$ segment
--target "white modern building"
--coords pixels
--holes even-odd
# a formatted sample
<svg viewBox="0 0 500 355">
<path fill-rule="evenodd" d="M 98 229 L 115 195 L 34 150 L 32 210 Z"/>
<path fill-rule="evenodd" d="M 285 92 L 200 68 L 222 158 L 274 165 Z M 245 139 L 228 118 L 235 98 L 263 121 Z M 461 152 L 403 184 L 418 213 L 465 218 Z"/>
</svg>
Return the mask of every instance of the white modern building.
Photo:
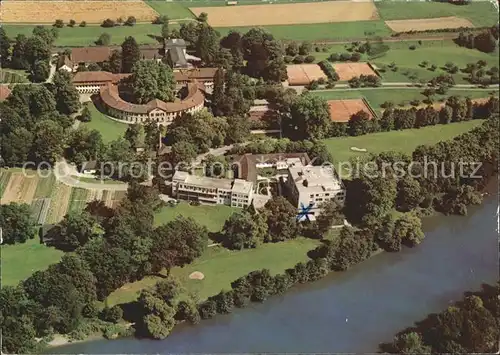
<svg viewBox="0 0 500 355">
<path fill-rule="evenodd" d="M 206 204 L 222 204 L 230 206 L 243 208 L 251 204 L 253 197 L 253 183 L 240 179 L 226 179 L 212 178 L 193 175 L 182 171 L 176 171 L 172 179 L 172 196 L 179 199 L 194 201 Z"/>
<path fill-rule="evenodd" d="M 288 175 L 287 183 L 291 192 L 291 201 L 297 208 L 298 214 L 307 214 L 309 219 L 314 220 L 315 216 L 319 215 L 321 204 L 326 201 L 334 200 L 342 206 L 345 200 L 346 194 L 345 188 L 333 167 L 313 166 L 295 166 L 288 169 L 289 177 Z"/>
</svg>

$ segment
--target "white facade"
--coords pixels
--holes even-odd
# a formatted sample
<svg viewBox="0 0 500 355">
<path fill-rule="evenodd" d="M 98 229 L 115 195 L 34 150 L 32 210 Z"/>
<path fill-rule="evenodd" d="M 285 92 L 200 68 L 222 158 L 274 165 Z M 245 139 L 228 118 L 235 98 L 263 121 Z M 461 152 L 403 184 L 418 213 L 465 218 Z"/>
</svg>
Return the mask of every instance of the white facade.
<svg viewBox="0 0 500 355">
<path fill-rule="evenodd" d="M 308 215 L 316 216 L 320 214 L 320 205 L 324 202 L 331 200 L 336 201 L 341 207 L 344 203 L 346 194 L 345 188 L 340 180 L 333 167 L 311 166 L 305 166 L 303 167 L 290 167 L 287 183 L 292 194 L 292 200 L 300 214 L 306 208 Z"/>
<path fill-rule="evenodd" d="M 75 87 L 79 94 L 94 94 L 99 93 L 100 89 L 105 84 L 88 83 L 84 83 L 86 84 L 75 84 Z"/>
<path fill-rule="evenodd" d="M 227 179 L 220 179 L 196 176 L 183 171 L 176 171 L 172 180 L 172 194 L 175 198 L 193 201 L 198 201 L 205 204 L 220 204 L 243 208 L 251 204 L 253 197 L 253 183 L 238 179 L 233 180 Z"/>
</svg>

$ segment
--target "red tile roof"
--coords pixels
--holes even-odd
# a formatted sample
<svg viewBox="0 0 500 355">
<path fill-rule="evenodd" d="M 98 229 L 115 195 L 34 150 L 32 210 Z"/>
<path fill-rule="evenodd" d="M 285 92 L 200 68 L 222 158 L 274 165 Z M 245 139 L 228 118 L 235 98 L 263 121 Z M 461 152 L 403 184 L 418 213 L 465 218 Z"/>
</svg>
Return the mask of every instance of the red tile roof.
<svg viewBox="0 0 500 355">
<path fill-rule="evenodd" d="M 11 93 L 11 91 L 8 85 L 0 85 L 0 101 L 4 101 Z"/>
<path fill-rule="evenodd" d="M 116 83 L 122 79 L 127 77 L 132 74 L 116 74 L 104 71 L 86 71 L 84 72 L 77 72 L 72 79 L 73 83 L 101 82 L 106 83 Z"/>
<path fill-rule="evenodd" d="M 76 64 L 81 63 L 98 63 L 103 62 L 108 60 L 112 52 L 111 48 L 107 47 L 83 47 L 81 48 L 74 48 L 72 49 L 70 58 L 72 62 Z"/>
</svg>

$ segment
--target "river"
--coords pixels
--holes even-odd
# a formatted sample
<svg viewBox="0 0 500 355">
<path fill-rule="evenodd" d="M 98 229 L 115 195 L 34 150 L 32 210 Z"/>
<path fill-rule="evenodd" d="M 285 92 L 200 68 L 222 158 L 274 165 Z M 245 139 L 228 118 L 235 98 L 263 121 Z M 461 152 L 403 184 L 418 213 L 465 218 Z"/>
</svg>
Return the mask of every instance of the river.
<svg viewBox="0 0 500 355">
<path fill-rule="evenodd" d="M 126 338 L 111 341 L 101 340 L 74 344 L 51 349 L 50 353 L 237 353 L 264 352 L 376 352 L 380 342 L 390 341 L 394 334 L 433 312 L 438 312 L 462 297 L 464 291 L 479 289 L 482 283 L 494 283 L 498 278 L 498 250 L 496 213 L 497 201 L 490 197 L 480 206 L 470 208 L 468 216 L 432 217 L 424 220 L 425 240 L 420 246 L 397 253 L 382 253 L 358 265 L 347 272 L 332 274 L 320 281 L 294 288 L 283 296 L 272 298 L 265 303 L 237 310 L 231 315 L 219 316 L 195 326 L 185 325 L 177 327 L 167 339 L 162 341 L 142 340 Z"/>
</svg>

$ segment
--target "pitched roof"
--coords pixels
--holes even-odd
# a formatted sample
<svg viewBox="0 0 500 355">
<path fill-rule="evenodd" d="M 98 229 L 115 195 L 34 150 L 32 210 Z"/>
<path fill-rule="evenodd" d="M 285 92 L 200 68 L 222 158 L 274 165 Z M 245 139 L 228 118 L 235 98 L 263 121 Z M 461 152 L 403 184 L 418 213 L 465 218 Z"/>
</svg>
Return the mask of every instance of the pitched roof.
<svg viewBox="0 0 500 355">
<path fill-rule="evenodd" d="M 143 59 L 149 60 L 160 59 L 163 57 L 164 53 L 162 48 L 153 47 L 151 48 L 141 48 L 140 51 L 140 58 Z"/>
<path fill-rule="evenodd" d="M 71 50 L 71 54 L 70 58 L 73 63 L 99 63 L 108 60 L 111 55 L 112 51 L 110 47 L 104 47 L 100 46 L 98 47 L 88 47 L 74 48 Z"/>
<path fill-rule="evenodd" d="M 185 39 L 169 39 L 165 41 L 165 47 L 186 47 L 186 42 L 183 40 Z"/>
<path fill-rule="evenodd" d="M 4 101 L 11 93 L 11 91 L 8 85 L 0 85 L 0 101 Z"/>
<path fill-rule="evenodd" d="M 101 88 L 100 93 L 101 98 L 106 105 L 124 112 L 142 114 L 146 114 L 157 108 L 168 113 L 173 113 L 182 111 L 199 105 L 203 103 L 205 98 L 203 93 L 198 87 L 197 83 L 189 83 L 187 86 L 187 94 L 184 99 L 173 102 L 167 102 L 157 99 L 152 100 L 146 104 L 134 104 L 123 100 L 119 95 L 118 86 L 108 83 L 107 85 Z"/>
<path fill-rule="evenodd" d="M 183 48 L 178 46 L 175 46 L 168 49 L 167 53 L 169 56 L 174 66 L 186 66 L 187 64 L 187 60 L 184 53 L 184 49 Z"/>
<path fill-rule="evenodd" d="M 102 71 L 86 71 L 82 72 L 78 72 L 74 75 L 72 79 L 73 83 L 99 82 L 108 83 L 106 82 L 112 83 L 116 83 L 121 80 L 131 75 L 132 74 L 115 74 L 110 72 Z"/>
<path fill-rule="evenodd" d="M 216 73 L 217 73 L 218 68 L 206 67 L 208 68 L 179 69 L 181 70 L 174 71 L 174 77 L 176 81 L 182 81 L 197 80 L 202 82 L 205 81 L 213 81 Z"/>
</svg>

